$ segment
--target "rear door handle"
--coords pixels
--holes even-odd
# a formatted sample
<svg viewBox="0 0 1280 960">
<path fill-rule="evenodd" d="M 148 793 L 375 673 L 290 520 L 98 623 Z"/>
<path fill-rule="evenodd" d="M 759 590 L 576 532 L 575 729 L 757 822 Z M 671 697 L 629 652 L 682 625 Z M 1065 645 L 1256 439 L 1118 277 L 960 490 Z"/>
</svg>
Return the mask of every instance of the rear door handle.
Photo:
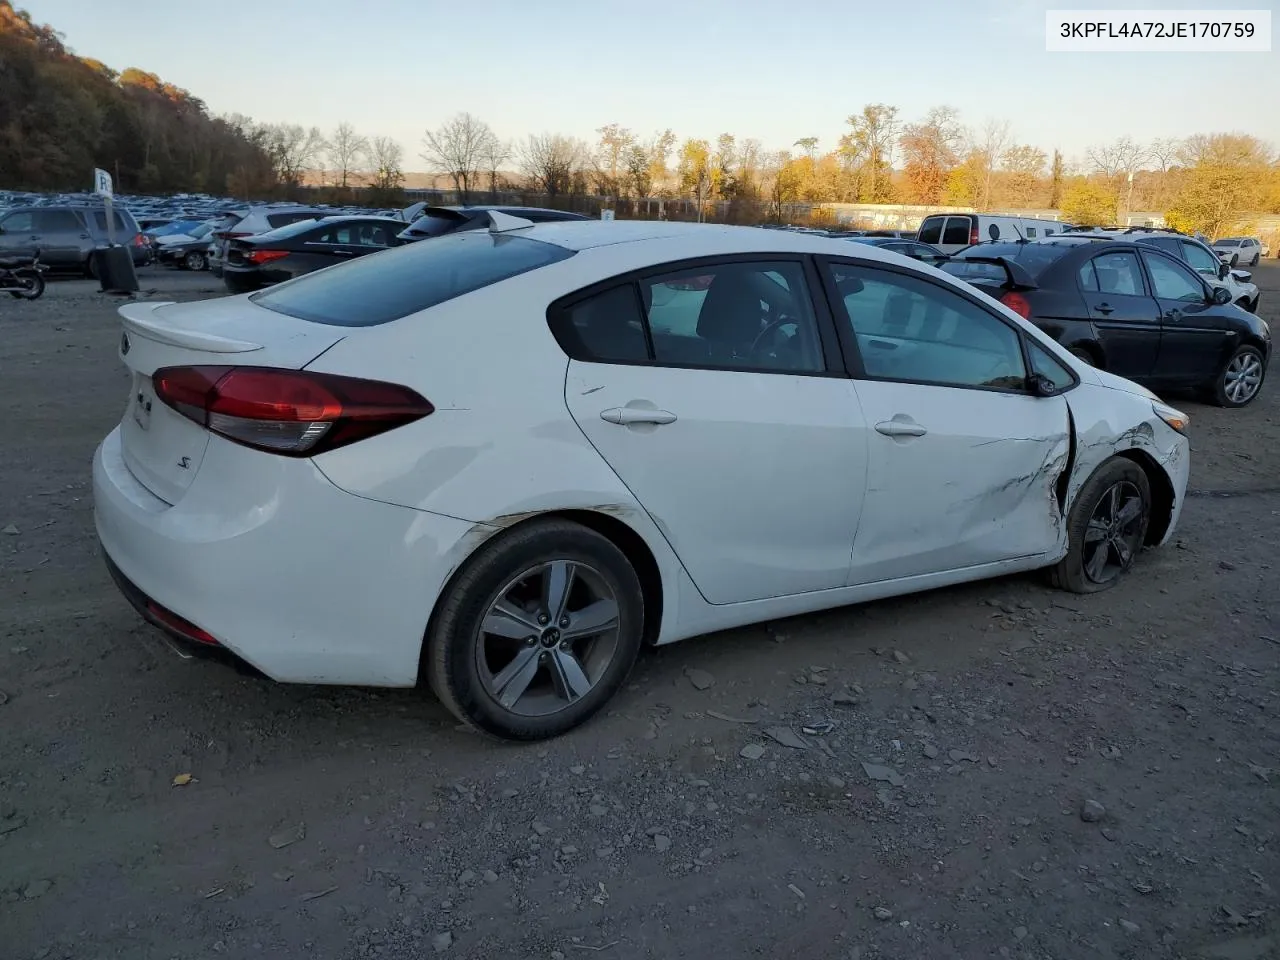
<svg viewBox="0 0 1280 960">
<path fill-rule="evenodd" d="M 1114 308 L 1105 302 L 1095 307 L 1096 311 L 1104 315 L 1109 315 L 1114 312 Z"/>
<path fill-rule="evenodd" d="M 669 411 L 629 407 L 616 407 L 604 410 L 600 414 L 601 419 L 611 423 L 622 425 L 641 424 L 668 424 L 676 421 L 677 416 Z"/>
<path fill-rule="evenodd" d="M 881 434 L 892 437 L 915 437 L 924 436 L 928 430 L 922 425 L 913 422 L 898 420 L 888 420 L 876 424 L 875 429 Z"/>
</svg>

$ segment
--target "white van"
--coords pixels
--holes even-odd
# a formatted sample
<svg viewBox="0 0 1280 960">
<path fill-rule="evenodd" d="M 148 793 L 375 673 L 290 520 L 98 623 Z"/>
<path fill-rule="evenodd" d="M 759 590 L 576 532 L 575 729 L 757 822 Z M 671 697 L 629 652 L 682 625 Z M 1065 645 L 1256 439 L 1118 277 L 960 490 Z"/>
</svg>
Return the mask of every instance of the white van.
<svg viewBox="0 0 1280 960">
<path fill-rule="evenodd" d="M 965 247 L 981 242 L 992 240 L 1038 239 L 1061 232 L 1066 225 L 1059 221 L 1009 216 L 978 214 L 939 214 L 928 216 L 922 222 L 916 238 L 921 242 L 930 244 L 949 255 Z"/>
</svg>

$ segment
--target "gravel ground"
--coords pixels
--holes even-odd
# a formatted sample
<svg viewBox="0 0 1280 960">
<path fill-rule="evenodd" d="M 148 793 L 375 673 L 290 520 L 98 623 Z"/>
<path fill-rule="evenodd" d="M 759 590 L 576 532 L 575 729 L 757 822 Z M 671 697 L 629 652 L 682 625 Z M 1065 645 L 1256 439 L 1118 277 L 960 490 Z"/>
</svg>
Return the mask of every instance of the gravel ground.
<svg viewBox="0 0 1280 960">
<path fill-rule="evenodd" d="M 610 713 L 552 744 L 498 745 L 463 732 L 426 693 L 284 687 L 171 655 L 117 594 L 104 571 L 92 528 L 89 457 L 123 410 L 127 380 L 116 358 L 116 305 L 85 282 L 62 282 L 35 304 L 0 301 L 0 529 L 0 958 L 416 957 L 555 958 L 803 957 L 808 958 L 1268 958 L 1280 956 L 1280 603 L 1276 598 L 1280 552 L 1280 388 L 1272 383 L 1253 407 L 1232 413 L 1177 399 L 1192 414 L 1193 486 L 1176 544 L 1149 554 L 1118 589 L 1087 599 L 1051 591 L 1037 576 L 1011 578 L 730 632 L 646 653 Z M 169 299 L 218 293 L 209 276 L 148 272 L 142 282 Z M 1280 317 L 1280 265 L 1255 270 L 1273 326 Z"/>
</svg>

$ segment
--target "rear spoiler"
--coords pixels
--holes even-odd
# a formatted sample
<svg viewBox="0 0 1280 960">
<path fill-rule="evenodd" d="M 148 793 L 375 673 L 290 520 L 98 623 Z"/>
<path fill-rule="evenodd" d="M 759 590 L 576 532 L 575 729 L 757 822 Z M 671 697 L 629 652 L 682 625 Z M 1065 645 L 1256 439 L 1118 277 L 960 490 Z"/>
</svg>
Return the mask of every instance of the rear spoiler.
<svg viewBox="0 0 1280 960">
<path fill-rule="evenodd" d="M 219 354 L 234 354 L 251 352 L 263 349 L 262 345 L 187 329 L 177 328 L 154 319 L 153 314 L 160 308 L 173 305 L 173 301 L 128 303 L 118 309 L 124 331 L 167 345 Z"/>
<path fill-rule="evenodd" d="M 962 258 L 955 257 L 951 258 L 951 262 L 970 262 L 991 264 L 1003 268 L 1006 274 L 1006 285 L 1011 289 L 1017 289 L 1026 290 L 1035 289 L 1039 286 L 1024 267 L 1006 257 L 990 257 L 966 256 Z M 968 278 L 956 277 L 963 280 Z"/>
</svg>

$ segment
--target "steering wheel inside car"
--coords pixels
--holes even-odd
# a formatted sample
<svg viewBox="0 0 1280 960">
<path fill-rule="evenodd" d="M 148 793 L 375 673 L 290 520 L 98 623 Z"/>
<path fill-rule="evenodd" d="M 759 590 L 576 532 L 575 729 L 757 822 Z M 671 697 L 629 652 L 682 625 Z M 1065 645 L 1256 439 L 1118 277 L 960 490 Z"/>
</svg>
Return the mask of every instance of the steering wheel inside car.
<svg viewBox="0 0 1280 960">
<path fill-rule="evenodd" d="M 787 346 L 794 359 L 790 365 L 803 366 L 805 359 L 817 356 L 814 346 L 809 340 L 810 330 L 800 321 L 784 315 L 769 321 L 754 339 L 748 351 L 748 355 L 754 363 L 758 363 L 760 358 L 767 357 L 778 359 L 778 346 Z M 784 326 L 791 326 L 795 328 L 795 334 L 782 343 L 777 342 L 777 335 Z"/>
</svg>

